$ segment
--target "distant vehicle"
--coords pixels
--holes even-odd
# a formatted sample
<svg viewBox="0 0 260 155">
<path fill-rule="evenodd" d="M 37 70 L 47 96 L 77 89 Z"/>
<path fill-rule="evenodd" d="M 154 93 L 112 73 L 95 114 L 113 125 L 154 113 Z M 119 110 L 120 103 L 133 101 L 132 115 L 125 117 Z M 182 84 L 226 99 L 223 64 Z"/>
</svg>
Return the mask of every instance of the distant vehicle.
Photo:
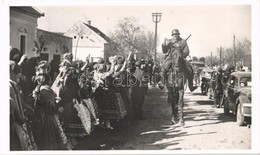
<svg viewBox="0 0 260 155">
<path fill-rule="evenodd" d="M 252 86 L 251 79 L 251 72 L 233 72 L 230 76 L 228 80 L 227 87 L 227 97 L 225 97 L 224 104 L 224 114 L 229 114 L 231 110 L 233 112 L 232 113 L 236 114 L 236 121 L 239 126 L 243 126 L 246 122 L 248 125 L 249 121 L 248 123 L 249 118 L 251 118 L 251 84 Z"/>
<path fill-rule="evenodd" d="M 197 86 L 199 86 L 201 82 L 200 74 L 203 68 L 205 68 L 205 62 L 197 60 L 194 60 L 190 61 L 190 62 L 193 67 L 194 77 L 194 84 Z"/>
<path fill-rule="evenodd" d="M 190 61 L 190 62 L 193 67 L 194 68 L 198 67 L 200 70 L 201 71 L 204 67 L 205 69 L 205 62 L 199 61 Z"/>
<path fill-rule="evenodd" d="M 214 69 L 206 68 L 207 67 L 203 68 L 202 69 L 200 74 L 201 78 L 205 77 L 207 79 L 211 79 L 211 73 L 215 71 Z"/>
</svg>

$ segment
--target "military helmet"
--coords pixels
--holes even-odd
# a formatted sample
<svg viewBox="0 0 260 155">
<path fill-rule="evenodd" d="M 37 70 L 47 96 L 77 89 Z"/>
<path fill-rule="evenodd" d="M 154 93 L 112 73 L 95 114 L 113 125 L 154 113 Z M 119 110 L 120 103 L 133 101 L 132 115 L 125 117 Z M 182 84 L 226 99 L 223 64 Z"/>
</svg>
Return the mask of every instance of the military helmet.
<svg viewBox="0 0 260 155">
<path fill-rule="evenodd" d="M 172 36 L 175 35 L 180 35 L 179 30 L 177 29 L 173 29 L 172 32 Z"/>
<path fill-rule="evenodd" d="M 218 70 L 218 72 L 222 72 L 223 71 L 221 67 L 219 67 Z"/>
</svg>

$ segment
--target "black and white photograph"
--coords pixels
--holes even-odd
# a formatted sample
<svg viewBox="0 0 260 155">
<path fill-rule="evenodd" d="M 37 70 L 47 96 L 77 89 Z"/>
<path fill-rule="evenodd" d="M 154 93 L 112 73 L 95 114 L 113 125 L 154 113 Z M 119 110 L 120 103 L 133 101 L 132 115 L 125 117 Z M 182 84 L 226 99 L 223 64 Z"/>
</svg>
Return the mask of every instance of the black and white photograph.
<svg viewBox="0 0 260 155">
<path fill-rule="evenodd" d="M 6 86 L 4 90 L 4 106 L 1 110 L 1 118 L 4 118 L 1 142 L 5 148 L 0 149 L 1 153 L 11 154 L 28 153 L 52 153 L 56 151 L 67 154 L 94 153 L 113 153 L 117 152 L 138 154 L 146 152 L 150 153 L 167 154 L 203 152 L 216 153 L 259 153 L 259 115 L 260 111 L 259 100 L 259 33 L 260 23 L 259 10 L 260 4 L 258 0 L 228 1 L 205 1 L 196 3 L 189 1 L 183 2 L 179 1 L 165 2 L 152 1 L 120 3 L 119 1 L 95 2 L 58 1 L 46 3 L 20 2 L 15 1 L 11 2 L 3 1 L 1 9 L 6 15 L 3 25 L 4 53 L 6 78 L 0 83 Z"/>
</svg>

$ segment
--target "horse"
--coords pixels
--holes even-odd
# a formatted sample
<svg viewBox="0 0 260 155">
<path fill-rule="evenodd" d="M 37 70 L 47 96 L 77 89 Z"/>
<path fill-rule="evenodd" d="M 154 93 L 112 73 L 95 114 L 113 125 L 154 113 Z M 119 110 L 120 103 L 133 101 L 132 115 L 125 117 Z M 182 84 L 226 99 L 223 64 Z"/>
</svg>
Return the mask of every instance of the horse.
<svg viewBox="0 0 260 155">
<path fill-rule="evenodd" d="M 185 65 L 185 61 L 183 58 L 181 49 L 179 49 L 173 48 L 172 42 L 170 42 L 170 43 L 166 45 L 162 45 L 163 53 L 165 53 L 165 56 L 163 66 L 163 73 L 165 78 L 166 86 L 168 90 L 168 103 L 170 104 L 172 113 L 171 116 L 171 123 L 175 125 L 177 124 L 181 126 L 185 126 L 184 119 L 184 115 L 183 111 L 184 105 L 184 94 L 187 78 L 186 70 Z"/>
</svg>

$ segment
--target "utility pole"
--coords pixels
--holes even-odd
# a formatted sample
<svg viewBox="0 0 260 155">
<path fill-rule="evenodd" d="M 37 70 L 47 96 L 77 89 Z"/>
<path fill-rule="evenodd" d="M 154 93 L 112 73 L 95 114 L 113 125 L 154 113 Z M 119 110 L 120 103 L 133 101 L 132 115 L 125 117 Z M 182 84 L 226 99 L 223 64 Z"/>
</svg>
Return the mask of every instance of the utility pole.
<svg viewBox="0 0 260 155">
<path fill-rule="evenodd" d="M 222 62 L 223 64 L 222 65 L 224 68 L 225 64 L 225 58 L 224 51 L 223 49 L 222 54 L 221 52 L 223 59 L 222 57 Z"/>
<path fill-rule="evenodd" d="M 221 63 L 221 59 L 222 47 L 220 47 L 220 68 L 222 66 Z"/>
<path fill-rule="evenodd" d="M 211 59 L 210 64 L 210 68 L 212 68 L 212 51 L 211 53 Z"/>
<path fill-rule="evenodd" d="M 161 18 L 162 14 L 160 13 L 152 13 L 152 18 L 154 23 L 155 21 L 155 46 L 154 59 L 154 63 L 156 63 L 156 59 L 157 45 L 157 22 L 158 24 L 161 20 Z"/>
<path fill-rule="evenodd" d="M 233 37 L 233 65 L 236 70 L 236 63 L 235 50 L 235 34 Z"/>
</svg>

